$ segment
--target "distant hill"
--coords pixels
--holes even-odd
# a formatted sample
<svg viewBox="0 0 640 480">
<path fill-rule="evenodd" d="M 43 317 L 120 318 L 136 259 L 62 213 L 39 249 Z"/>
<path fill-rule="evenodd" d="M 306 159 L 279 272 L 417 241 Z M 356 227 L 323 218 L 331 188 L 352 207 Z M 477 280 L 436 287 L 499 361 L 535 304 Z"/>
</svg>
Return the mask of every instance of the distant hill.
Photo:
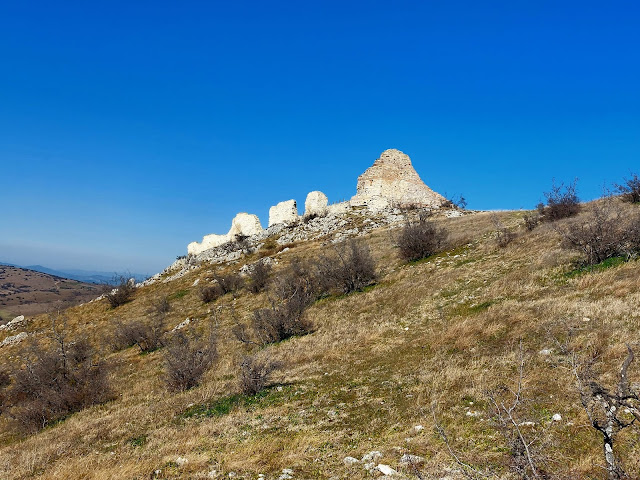
<svg viewBox="0 0 640 480">
<path fill-rule="evenodd" d="M 4 322 L 18 315 L 34 315 L 46 312 L 55 308 L 64 308 L 91 300 L 101 294 L 102 288 L 92 283 L 83 282 L 33 270 L 2 264 L 0 268 L 0 316 Z"/>
<path fill-rule="evenodd" d="M 138 282 L 145 280 L 149 275 L 134 273 L 123 272 L 119 273 L 114 272 L 94 271 L 75 269 L 56 270 L 40 265 L 34 265 L 24 266 L 0 262 L 0 265 L 11 266 L 48 274 L 59 277 L 75 280 L 82 282 L 97 284 L 108 284 L 113 283 L 114 278 L 121 275 L 133 278 Z"/>
</svg>

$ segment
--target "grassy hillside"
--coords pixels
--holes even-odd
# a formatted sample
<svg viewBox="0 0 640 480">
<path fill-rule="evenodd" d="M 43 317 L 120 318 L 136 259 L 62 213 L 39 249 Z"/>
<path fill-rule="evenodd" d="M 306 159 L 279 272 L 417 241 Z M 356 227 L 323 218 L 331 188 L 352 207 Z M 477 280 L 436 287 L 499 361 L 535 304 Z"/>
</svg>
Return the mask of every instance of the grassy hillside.
<svg viewBox="0 0 640 480">
<path fill-rule="evenodd" d="M 259 257 L 257 252 L 232 265 L 202 265 L 176 281 L 156 283 L 138 290 L 132 301 L 112 310 L 102 301 L 71 308 L 66 313 L 66 329 L 69 337 L 86 336 L 113 366 L 109 376 L 117 397 L 109 402 L 87 408 L 35 434 L 21 437 L 5 416 L 0 416 L 0 478 L 84 479 L 229 478 L 232 471 L 237 478 L 279 478 L 287 468 L 292 478 L 378 478 L 381 472 L 367 472 L 363 462 L 350 464 L 343 459 L 380 451 L 376 463 L 389 465 L 408 478 L 465 478 L 449 449 L 463 462 L 505 478 L 513 478 L 514 452 L 506 429 L 492 418 L 492 401 L 508 401 L 520 378 L 519 365 L 524 360 L 521 401 L 514 414 L 535 455 L 540 467 L 554 478 L 604 478 L 601 436 L 593 429 L 580 400 L 569 352 L 593 359 L 593 367 L 604 383 L 612 385 L 626 355 L 625 341 L 637 345 L 640 322 L 640 264 L 636 261 L 614 262 L 586 272 L 575 267 L 580 254 L 560 248 L 560 235 L 547 223 L 529 232 L 522 227 L 524 212 L 499 212 L 436 219 L 450 231 L 450 247 L 442 253 L 408 264 L 398 259 L 397 230 L 381 229 L 366 237 L 380 273 L 378 283 L 364 291 L 318 299 L 306 312 L 316 331 L 261 348 L 242 343 L 231 333 L 237 319 L 249 319 L 254 309 L 268 305 L 267 294 L 239 291 L 205 305 L 197 293 L 214 272 L 236 271 Z M 167 297 L 171 308 L 167 316 L 167 330 L 190 318 L 189 331 L 216 333 L 219 358 L 200 386 L 181 393 L 170 393 L 164 383 L 164 348 L 142 355 L 136 346 L 115 352 L 111 347 L 116 322 L 148 317 L 155 301 Z M 244 354 L 256 352 L 284 363 L 270 386 L 255 396 L 241 396 L 238 384 L 238 361 Z M 616 444 L 628 472 L 640 476 L 639 434 L 631 427 L 621 433 Z M 317 241 L 301 242 L 276 256 L 275 276 L 297 257 L 311 258 L 331 248 Z M 0 363 L 17 366 L 27 342 L 0 348 Z M 33 338 L 45 340 L 51 319 L 41 315 L 27 327 Z M 496 244 L 496 218 L 517 237 L 503 249 Z M 417 469 L 400 462 L 404 453 L 424 457 Z M 640 365 L 632 364 L 629 371 L 632 383 L 640 381 Z M 639 205 L 619 205 L 629 214 L 640 210 Z M 448 447 L 437 426 L 447 435 Z"/>
</svg>

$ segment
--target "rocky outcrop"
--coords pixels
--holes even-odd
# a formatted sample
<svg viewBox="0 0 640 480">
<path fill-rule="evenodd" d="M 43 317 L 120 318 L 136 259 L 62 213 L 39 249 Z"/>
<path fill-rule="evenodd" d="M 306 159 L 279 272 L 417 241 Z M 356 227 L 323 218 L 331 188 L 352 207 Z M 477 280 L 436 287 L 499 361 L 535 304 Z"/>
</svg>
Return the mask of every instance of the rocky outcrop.
<svg viewBox="0 0 640 480">
<path fill-rule="evenodd" d="M 317 215 L 320 216 L 326 215 L 327 211 L 328 201 L 328 197 L 323 193 L 319 191 L 313 191 L 308 194 L 305 201 L 305 216 Z"/>
<path fill-rule="evenodd" d="M 305 203 L 305 222 L 315 217 L 330 217 L 326 225 L 333 225 L 340 222 L 345 217 L 359 210 L 375 214 L 389 214 L 397 208 L 410 206 L 419 207 L 438 208 L 446 201 L 444 197 L 430 189 L 421 179 L 413 167 L 410 158 L 399 150 L 391 149 L 383 152 L 373 165 L 358 178 L 356 195 L 349 201 L 329 205 L 327 196 L 319 191 L 312 191 L 307 195 Z M 251 237 L 253 243 L 262 241 L 264 237 L 277 235 L 282 240 L 290 234 L 282 234 L 286 227 L 297 224 L 300 218 L 295 200 L 288 200 L 271 207 L 269 213 L 268 230 L 263 229 L 257 216 L 244 213 L 240 213 L 234 218 L 230 231 L 223 235 L 212 234 L 204 236 L 202 242 L 191 242 L 188 247 L 188 253 L 194 256 L 212 250 L 204 255 L 211 258 L 233 260 L 229 255 L 236 255 L 236 251 L 228 251 L 228 244 L 239 235 Z"/>
<path fill-rule="evenodd" d="M 299 219 L 296 200 L 288 200 L 279 203 L 276 205 L 271 207 L 269 211 L 269 227 L 280 223 L 289 224 L 296 223 Z"/>
<path fill-rule="evenodd" d="M 224 244 L 234 240 L 240 235 L 245 236 L 250 236 L 258 234 L 263 231 L 259 218 L 255 215 L 246 213 L 238 213 L 234 218 L 230 229 L 228 233 L 223 235 L 213 234 L 204 236 L 202 242 L 193 242 L 188 245 L 188 254 L 196 255 L 206 250 L 218 247 Z"/>
<path fill-rule="evenodd" d="M 409 156 L 396 149 L 390 149 L 383 152 L 370 168 L 359 176 L 357 184 L 357 193 L 351 200 L 351 206 L 363 206 L 374 205 L 375 209 L 380 209 L 385 200 L 392 206 L 413 206 L 438 208 L 445 202 L 445 198 L 432 190 L 422 181 L 413 167 Z"/>
</svg>

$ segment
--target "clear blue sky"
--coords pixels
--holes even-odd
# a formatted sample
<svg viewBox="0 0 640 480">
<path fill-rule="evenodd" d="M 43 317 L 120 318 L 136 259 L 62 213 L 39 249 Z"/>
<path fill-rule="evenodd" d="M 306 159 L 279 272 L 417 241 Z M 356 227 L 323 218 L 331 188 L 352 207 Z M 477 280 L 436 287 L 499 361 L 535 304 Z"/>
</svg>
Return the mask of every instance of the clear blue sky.
<svg viewBox="0 0 640 480">
<path fill-rule="evenodd" d="M 398 148 L 408 154 L 425 182 L 440 193 L 463 194 L 473 209 L 533 208 L 553 179 L 569 181 L 579 176 L 579 193 L 584 200 L 600 195 L 604 182 L 616 182 L 638 168 L 640 148 L 640 7 L 637 1 L 318 1 L 87 2 L 1 1 L 0 7 L 0 261 L 155 273 L 205 234 L 226 232 L 236 211 L 256 213 L 266 225 L 269 205 L 294 197 L 302 205 L 307 191 L 320 189 L 334 202 L 355 194 L 356 178 L 387 148 Z"/>
</svg>

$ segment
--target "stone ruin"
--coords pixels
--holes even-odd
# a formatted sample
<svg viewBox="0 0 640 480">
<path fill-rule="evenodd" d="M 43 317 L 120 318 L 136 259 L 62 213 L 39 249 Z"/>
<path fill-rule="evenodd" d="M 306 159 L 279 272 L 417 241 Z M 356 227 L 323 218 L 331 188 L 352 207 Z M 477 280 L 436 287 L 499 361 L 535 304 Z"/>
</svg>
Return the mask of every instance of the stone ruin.
<svg viewBox="0 0 640 480">
<path fill-rule="evenodd" d="M 263 229 L 257 215 L 239 212 L 233 220 L 229 233 L 220 235 L 212 234 L 204 236 L 202 242 L 193 242 L 188 245 L 188 254 L 197 255 L 205 251 L 236 240 L 240 236 L 268 235 L 275 225 L 296 225 L 303 217 L 322 216 L 338 216 L 346 214 L 354 208 L 365 208 L 375 213 L 393 208 L 414 206 L 418 207 L 439 208 L 446 200 L 443 196 L 429 188 L 421 179 L 413 167 L 409 156 L 396 149 L 390 149 L 383 152 L 373 165 L 357 178 L 357 194 L 348 201 L 329 205 L 327 196 L 319 191 L 309 192 L 305 202 L 305 212 L 302 218 L 298 213 L 296 200 L 283 201 L 270 208 L 269 215 L 268 229 Z"/>
</svg>

